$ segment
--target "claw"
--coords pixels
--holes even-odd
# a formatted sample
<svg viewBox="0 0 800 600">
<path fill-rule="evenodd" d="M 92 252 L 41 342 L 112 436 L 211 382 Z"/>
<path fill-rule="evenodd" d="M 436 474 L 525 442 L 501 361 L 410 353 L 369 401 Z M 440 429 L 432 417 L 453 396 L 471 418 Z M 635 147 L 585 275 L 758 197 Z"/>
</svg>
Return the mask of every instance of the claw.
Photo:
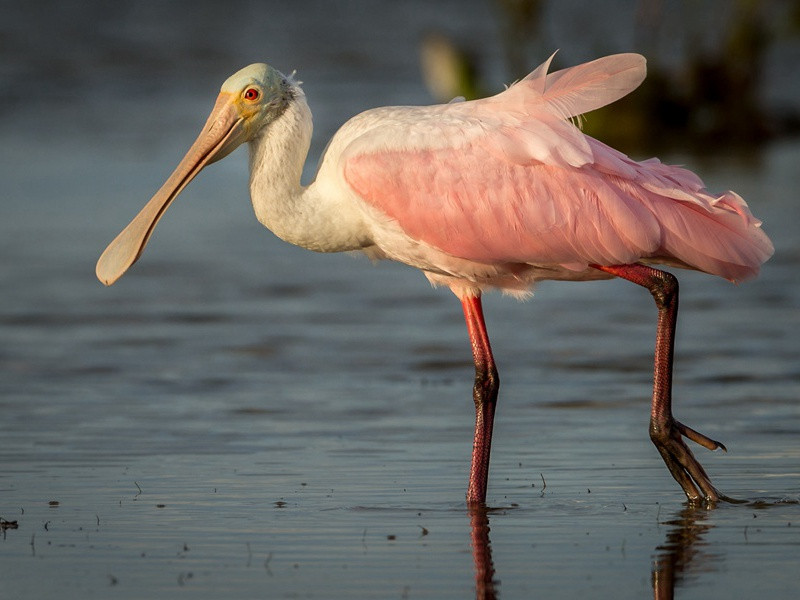
<svg viewBox="0 0 800 600">
<path fill-rule="evenodd" d="M 702 434 L 678 421 L 674 421 L 673 424 L 683 436 L 710 450 L 722 449 L 723 451 L 727 452 L 725 445 Z"/>
<path fill-rule="evenodd" d="M 651 422 L 651 439 L 661 455 L 667 467 L 675 479 L 681 486 L 690 502 L 695 503 L 699 501 L 716 502 L 725 497 L 718 492 L 703 468 L 684 441 L 683 436 L 711 450 L 718 448 L 726 449 L 723 445 L 673 419 L 670 419 L 664 423 L 657 423 Z"/>
</svg>

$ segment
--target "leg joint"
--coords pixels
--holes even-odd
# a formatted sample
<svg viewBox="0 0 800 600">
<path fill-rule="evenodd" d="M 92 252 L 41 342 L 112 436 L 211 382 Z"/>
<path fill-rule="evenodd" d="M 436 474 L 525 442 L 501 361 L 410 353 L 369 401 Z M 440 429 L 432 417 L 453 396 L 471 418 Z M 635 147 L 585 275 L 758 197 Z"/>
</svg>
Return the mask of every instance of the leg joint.
<svg viewBox="0 0 800 600">
<path fill-rule="evenodd" d="M 678 279 L 671 273 L 640 264 L 614 265 L 603 265 L 593 264 L 589 266 L 597 269 L 628 280 L 649 290 L 659 308 L 667 308 L 676 304 L 678 296 Z"/>
<path fill-rule="evenodd" d="M 671 306 L 677 301 L 679 292 L 679 286 L 677 278 L 672 274 L 668 272 L 654 269 L 651 285 L 648 288 L 659 308 L 665 308 Z"/>
<path fill-rule="evenodd" d="M 476 365 L 476 371 L 475 376 L 474 389 L 476 396 L 484 400 L 495 401 L 498 393 L 500 381 L 498 371 L 494 364 L 488 365 Z"/>
</svg>

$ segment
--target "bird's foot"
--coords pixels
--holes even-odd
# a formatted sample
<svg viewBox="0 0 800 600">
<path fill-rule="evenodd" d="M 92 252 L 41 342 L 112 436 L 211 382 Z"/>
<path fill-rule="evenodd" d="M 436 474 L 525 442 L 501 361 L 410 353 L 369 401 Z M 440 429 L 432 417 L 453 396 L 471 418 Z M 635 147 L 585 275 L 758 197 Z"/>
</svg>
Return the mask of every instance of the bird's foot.
<svg viewBox="0 0 800 600">
<path fill-rule="evenodd" d="M 651 420 L 650 429 L 650 437 L 663 459 L 667 467 L 675 479 L 682 487 L 690 503 L 704 502 L 709 503 L 714 503 L 720 500 L 731 500 L 716 490 L 702 466 L 696 459 L 684 440 L 684 437 L 710 450 L 720 449 L 727 451 L 723 444 L 708 437 L 670 417 L 662 421 Z"/>
</svg>

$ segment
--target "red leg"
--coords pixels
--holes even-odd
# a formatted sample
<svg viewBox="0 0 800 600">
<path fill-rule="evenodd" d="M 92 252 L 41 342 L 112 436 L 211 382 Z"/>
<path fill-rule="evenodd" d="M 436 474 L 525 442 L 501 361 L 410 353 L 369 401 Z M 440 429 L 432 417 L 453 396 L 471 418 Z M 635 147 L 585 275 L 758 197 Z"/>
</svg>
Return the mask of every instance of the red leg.
<svg viewBox="0 0 800 600">
<path fill-rule="evenodd" d="M 680 484 L 690 501 L 695 502 L 702 498 L 708 501 L 717 501 L 721 497 L 704 470 L 682 438 L 685 437 L 711 450 L 719 448 L 726 450 L 724 445 L 682 424 L 673 417 L 671 396 L 674 341 L 678 307 L 678 283 L 676 278 L 669 273 L 642 265 L 633 264 L 609 266 L 591 265 L 595 268 L 630 281 L 648 289 L 654 298 L 658 309 L 658 321 L 654 365 L 654 384 L 650 424 L 650 437 L 676 481 Z"/>
<path fill-rule="evenodd" d="M 479 296 L 470 296 L 462 299 L 462 306 L 471 343 L 476 372 L 473 393 L 476 412 L 476 419 L 472 459 L 467 496 L 467 504 L 484 504 L 486 499 L 493 422 L 499 385 L 499 379 L 489 341 L 483 316 L 481 300 Z"/>
</svg>

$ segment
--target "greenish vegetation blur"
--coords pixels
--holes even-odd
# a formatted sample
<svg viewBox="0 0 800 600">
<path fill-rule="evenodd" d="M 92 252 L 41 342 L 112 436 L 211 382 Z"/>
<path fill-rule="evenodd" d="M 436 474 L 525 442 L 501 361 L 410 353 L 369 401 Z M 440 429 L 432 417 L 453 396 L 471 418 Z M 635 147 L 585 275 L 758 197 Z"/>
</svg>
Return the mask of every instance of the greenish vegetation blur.
<svg viewBox="0 0 800 600">
<path fill-rule="evenodd" d="M 762 97 L 764 68 L 768 54 L 779 41 L 800 35 L 800 0 L 765 2 L 758 0 L 732 0 L 725 5 L 729 8 L 712 26 L 720 28 L 712 37 L 702 35 L 708 26 L 696 21 L 676 32 L 664 22 L 664 2 L 657 0 L 637 0 L 636 9 L 635 51 L 644 54 L 648 61 L 648 77 L 638 90 L 612 105 L 593 112 L 581 123 L 584 132 L 626 152 L 658 151 L 673 147 L 700 152 L 713 147 L 715 151 L 747 149 L 775 138 L 800 133 L 800 114 L 796 107 L 767 107 Z M 428 87 L 438 101 L 446 102 L 455 97 L 471 99 L 492 94 L 478 68 L 481 57 L 473 49 L 464 48 L 437 31 L 423 38 L 421 49 L 422 72 Z M 548 0 L 491 0 L 496 5 L 508 82 L 518 80 L 539 63 L 530 64 L 530 48 L 541 49 L 540 63 L 553 49 L 543 48 L 542 21 Z M 660 56 L 656 41 L 666 36 L 682 36 L 686 50 L 680 58 Z M 708 9 L 708 0 L 682 0 L 682 14 L 688 15 Z M 571 65 L 561 64 L 557 55 L 553 70 Z"/>
</svg>

